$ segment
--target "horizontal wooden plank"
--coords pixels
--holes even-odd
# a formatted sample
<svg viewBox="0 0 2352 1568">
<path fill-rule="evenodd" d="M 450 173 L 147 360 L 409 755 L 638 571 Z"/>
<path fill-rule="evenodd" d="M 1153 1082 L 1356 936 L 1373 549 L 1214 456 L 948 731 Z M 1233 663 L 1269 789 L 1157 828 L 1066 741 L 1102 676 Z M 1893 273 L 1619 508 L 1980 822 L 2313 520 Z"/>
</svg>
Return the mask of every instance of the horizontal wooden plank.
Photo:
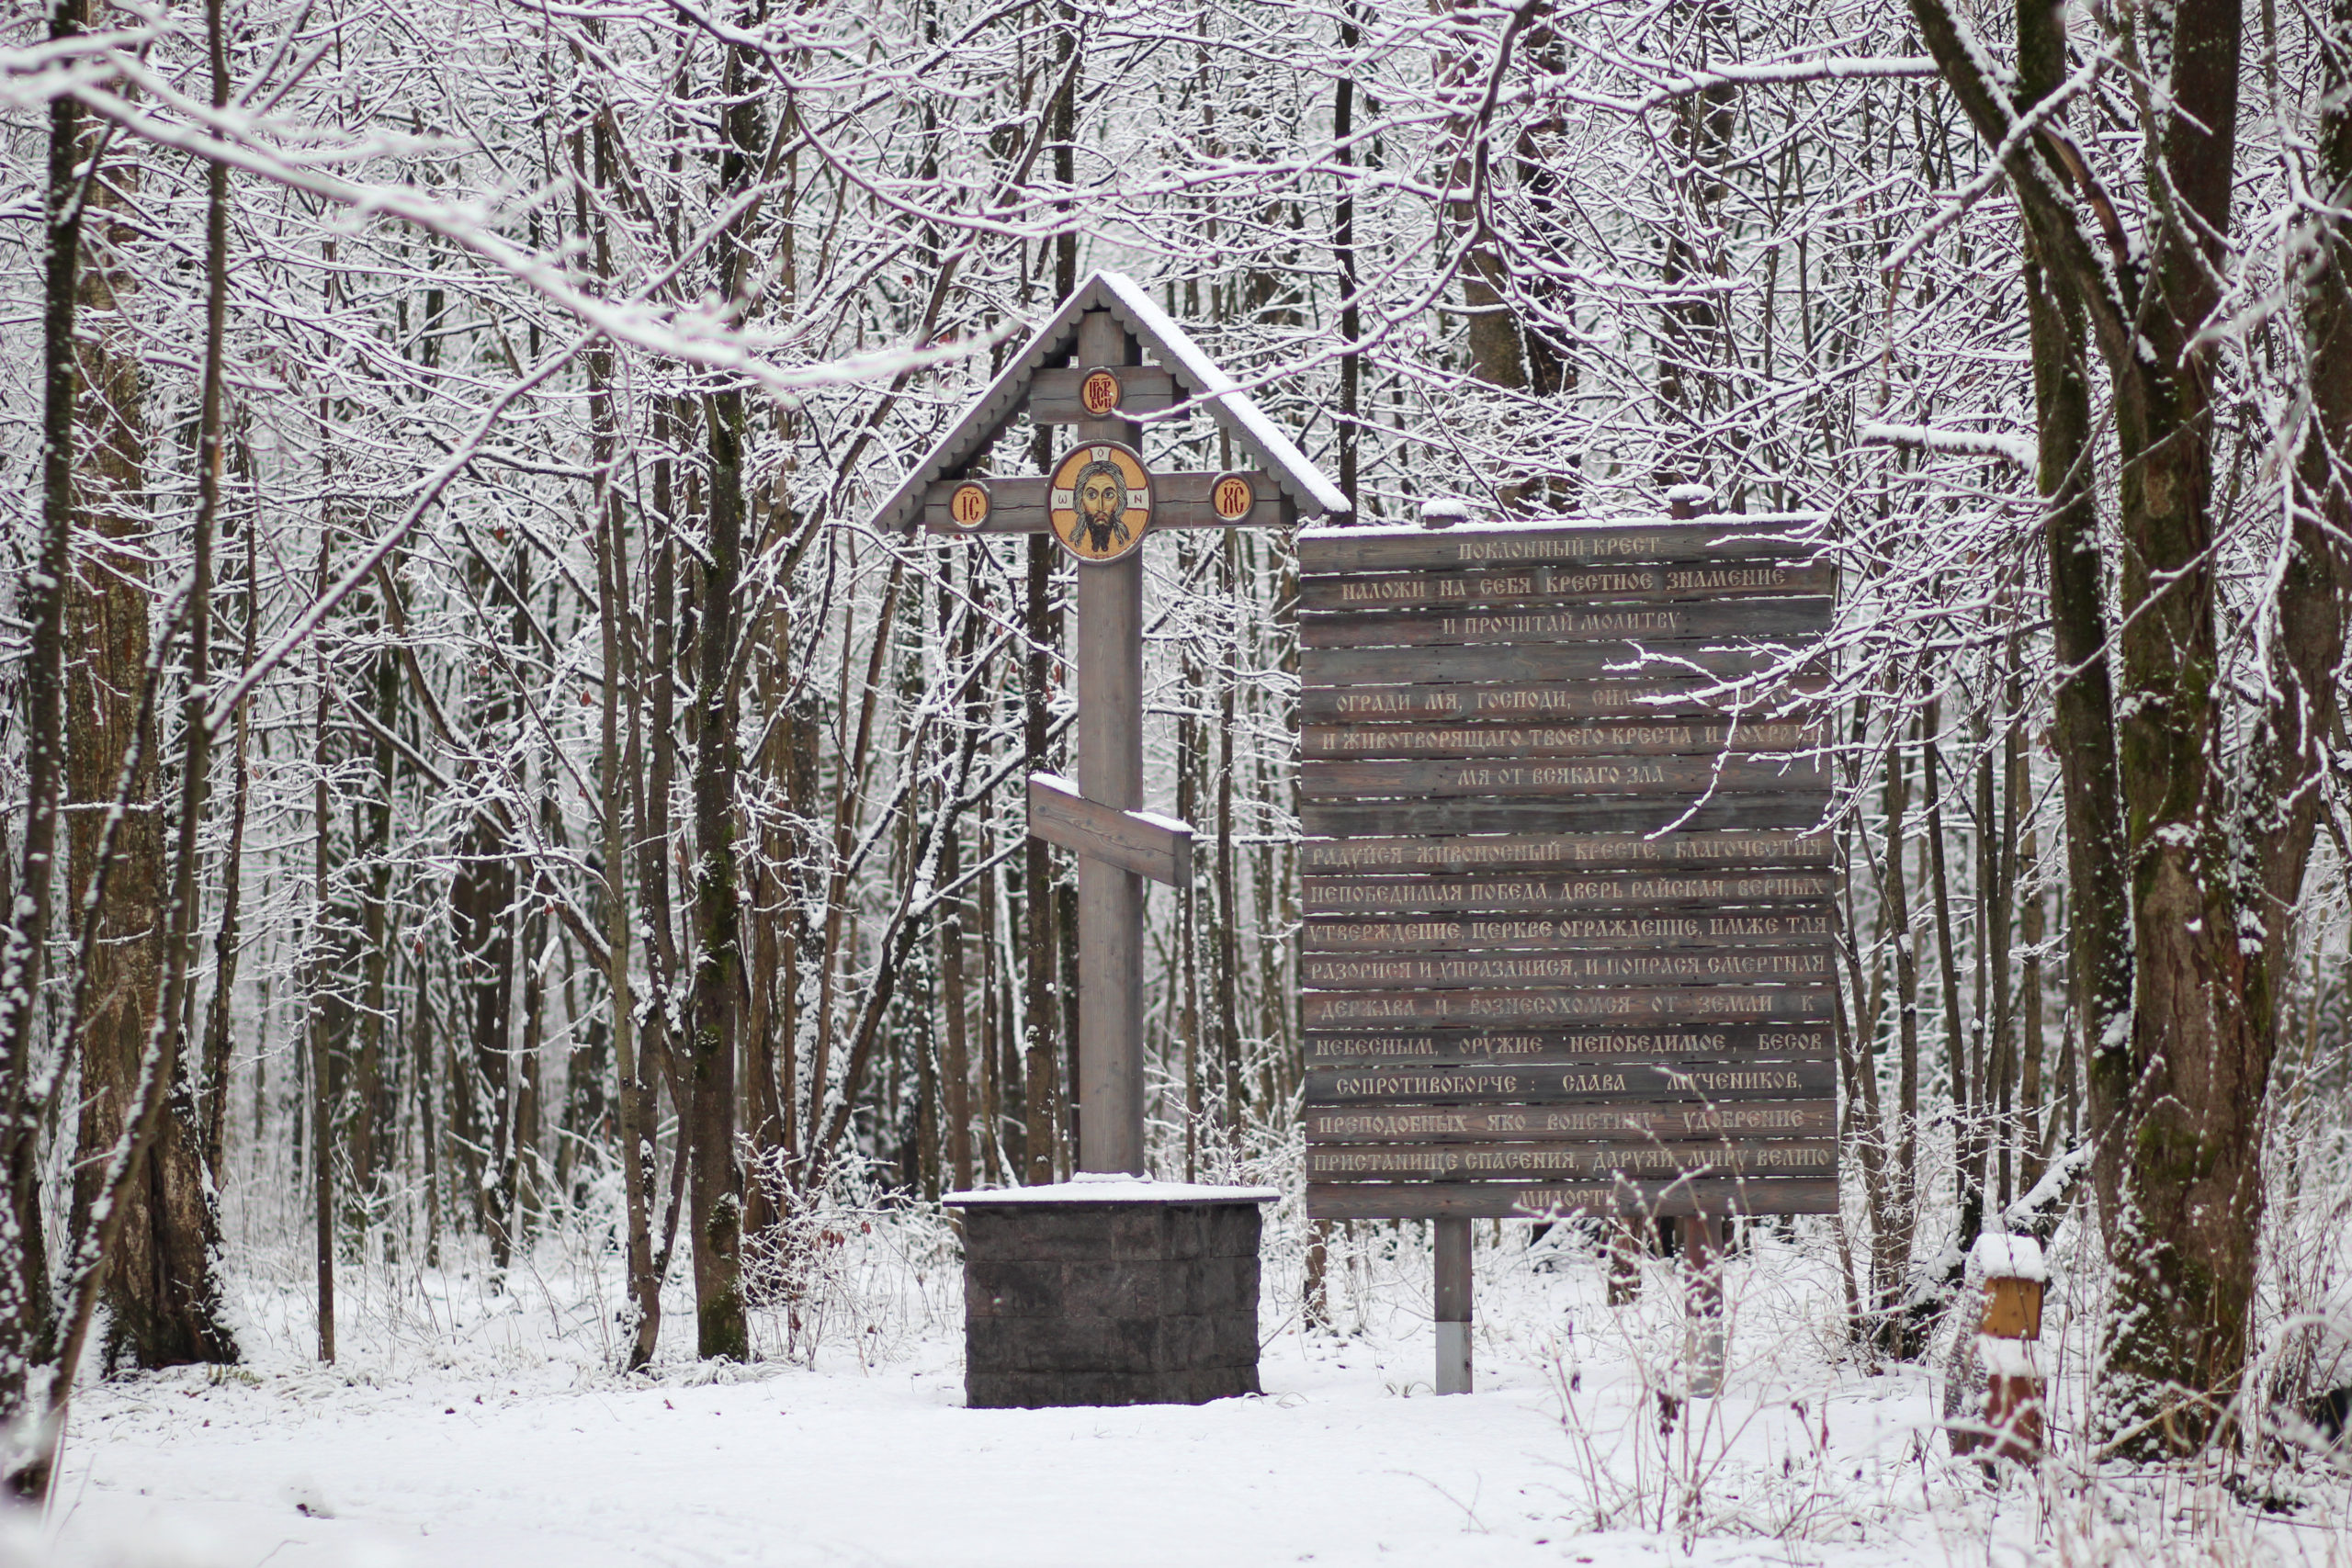
<svg viewBox="0 0 2352 1568">
<path fill-rule="evenodd" d="M 1417 989 L 1538 985 L 1690 984 L 1699 986 L 1830 981 L 1836 975 L 1831 950 L 1825 945 L 1804 950 L 1711 948 L 1447 953 L 1306 953 L 1297 958 L 1300 984 L 1317 990 Z"/>
<path fill-rule="evenodd" d="M 1714 949 L 1827 944 L 1835 934 L 1833 919 L 1826 908 L 1812 912 L 1724 913 L 1703 910 L 1579 916 L 1404 916 L 1374 918 L 1316 917 L 1304 922 L 1299 948 L 1307 954 L 1387 952 L 1499 951 L 1571 948 L 1700 953 Z"/>
<path fill-rule="evenodd" d="M 1041 369 L 1032 375 L 1025 407 L 1033 423 L 1071 423 L 1098 417 L 1083 408 L 1080 396 L 1080 385 L 1089 372 L 1088 367 Z M 1153 366 L 1122 366 L 1114 371 L 1120 384 L 1121 399 L 1115 413 L 1131 415 L 1163 411 L 1174 405 L 1179 396 L 1172 375 L 1164 367 Z"/>
<path fill-rule="evenodd" d="M 1431 800 L 1468 797 L 1488 799 L 1555 796 L 1582 799 L 1596 795 L 1697 795 L 1707 791 L 1826 793 L 1831 780 L 1821 758 L 1761 759 L 1746 756 L 1589 757 L 1508 761 L 1498 758 L 1304 761 L 1297 778 L 1306 799 L 1366 800 L 1385 797 Z"/>
<path fill-rule="evenodd" d="M 1832 1099 L 1726 1104 L 1633 1101 L 1586 1107 L 1528 1107 L 1389 1105 L 1340 1109 L 1308 1107 L 1303 1118 L 1308 1145 L 1394 1143 L 1442 1144 L 1487 1141 L 1622 1143 L 1709 1138 L 1825 1138 L 1837 1134 L 1837 1104 Z"/>
<path fill-rule="evenodd" d="M 1833 601 L 1826 597 L 1779 597 L 1639 605 L 1554 605 L 1511 610 L 1464 611 L 1341 611 L 1301 615 L 1299 631 L 1302 649 L 1319 649 L 1400 646 L 1465 646 L 1602 641 L 1654 644 L 1668 640 L 1761 638 L 1778 641 L 1816 637 L 1829 629 Z"/>
<path fill-rule="evenodd" d="M 1218 472 L 1153 473 L 1154 513 L 1152 529 L 1227 527 L 1234 525 L 1283 527 L 1295 521 L 1295 510 L 1271 474 L 1251 474 L 1257 502 L 1248 517 L 1236 525 L 1217 517 L 1209 502 L 1209 490 Z M 949 522 L 948 501 L 960 480 L 937 480 L 926 491 L 922 518 L 928 532 L 944 535 L 1044 533 L 1047 530 L 1047 480 L 1041 476 L 987 478 L 992 502 L 989 516 L 978 528 L 962 528 Z"/>
<path fill-rule="evenodd" d="M 1573 680 L 1686 679 L 1693 675 L 1744 676 L 1780 669 L 1789 656 L 1773 649 L 1701 642 L 1634 642 L 1617 640 L 1426 647 L 1302 648 L 1299 676 L 1304 683 L 1340 686 L 1405 684 L 1419 682 L 1538 682 Z"/>
<path fill-rule="evenodd" d="M 1107 806 L 1083 798 L 1068 780 L 1037 773 L 1029 777 L 1027 799 L 1029 831 L 1037 837 L 1163 883 L 1182 886 L 1191 880 L 1192 834 L 1184 825 Z"/>
<path fill-rule="evenodd" d="M 1826 987 L 1792 986 L 1763 987 L 1691 986 L 1659 988 L 1443 989 L 1382 991 L 1309 991 L 1300 998 L 1302 1021 L 1308 1030 L 1405 1029 L 1440 1025 L 1542 1028 L 1602 1022 L 1635 1023 L 1668 1021 L 1748 1021 L 1825 1020 L 1832 1015 L 1835 991 Z"/>
<path fill-rule="evenodd" d="M 1048 481 L 1044 476 L 978 476 L 990 496 L 989 516 L 977 528 L 961 527 L 950 522 L 949 501 L 964 479 L 934 481 L 926 491 L 922 517 L 927 532 L 951 535 L 1042 532 L 1046 530 Z"/>
<path fill-rule="evenodd" d="M 1425 684 L 1409 678 L 1384 684 L 1355 681 L 1336 683 L 1320 679 L 1314 660 L 1307 660 L 1298 701 L 1303 723 L 1408 723 L 1449 724 L 1468 721 L 1552 721 L 1610 717 L 1710 717 L 1736 711 L 1751 721 L 1803 716 L 1813 694 L 1826 689 L 1827 677 L 1816 671 L 1754 684 L 1734 694 L 1713 677 L 1585 679 L 1555 682 L 1473 683 L 1433 674 Z"/>
<path fill-rule="evenodd" d="M 1311 1067 L 1306 1074 L 1305 1099 L 1308 1105 L 1335 1106 L 1399 1103 L 1565 1104 L 1684 1100 L 1699 1102 L 1825 1099 L 1836 1094 L 1837 1064 L 1826 1058 L 1735 1061 L 1670 1057 L 1611 1059 L 1544 1066 L 1464 1065 L 1420 1067 L 1383 1066 L 1350 1068 Z"/>
<path fill-rule="evenodd" d="M 1610 721 L 1406 725 L 1372 723 L 1313 723 L 1302 727 L 1302 755 L 1308 760 L 1443 757 L 1533 759 L 1675 755 L 1715 756 L 1724 753 L 1802 752 L 1824 743 L 1822 728 L 1796 721 L 1728 722 L 1712 720 L 1636 721 Z"/>
<path fill-rule="evenodd" d="M 1502 801 L 1488 799 L 1303 802 L 1300 821 L 1306 833 L 1318 837 L 1396 836 L 1499 833 L 1523 834 L 1566 829 L 1638 834 L 1673 829 L 1811 829 L 1828 814 L 1826 790 L 1717 794 L 1700 803 L 1679 795 Z"/>
<path fill-rule="evenodd" d="M 1678 1175 L 1834 1177 L 1838 1162 L 1835 1142 L 1801 1140 L 1719 1140 L 1618 1145 L 1546 1144 L 1309 1145 L 1304 1160 L 1309 1182 L 1422 1180 L 1598 1180 L 1618 1176 L 1653 1180 Z"/>
<path fill-rule="evenodd" d="M 1280 528 L 1295 525 L 1295 507 L 1272 474 L 1257 470 L 1243 470 L 1250 479 L 1256 501 L 1247 517 L 1233 522 L 1218 517 L 1210 502 L 1211 487 L 1225 470 L 1153 474 L 1155 495 L 1154 530 L 1241 526 Z"/>
<path fill-rule="evenodd" d="M 1555 527 L 1457 528 L 1442 530 L 1370 530 L 1333 527 L 1307 530 L 1297 541 L 1302 573 L 1348 573 L 1384 570 L 1433 570 L 1508 566 L 1605 564 L 1630 562 L 1693 563 L 1817 558 L 1823 547 L 1787 536 L 1815 527 L 1817 518 L 1759 515 L 1681 522 L 1653 521 Z"/>
<path fill-rule="evenodd" d="M 1743 871 L 1698 870 L 1603 872 L 1561 875 L 1538 874 L 1435 877 L 1309 874 L 1302 879 L 1303 909 L 1309 914 L 1437 910 L 1464 912 L 1618 908 L 1690 904 L 1704 906 L 1781 904 L 1791 901 L 1824 901 L 1835 896 L 1836 879 L 1830 872 L 1794 869 Z"/>
<path fill-rule="evenodd" d="M 1483 838 L 1444 837 L 1367 837 L 1306 840 L 1299 845 L 1304 869 L 1324 874 L 1462 874 L 1476 871 L 1509 872 L 1730 867 L 1831 867 L 1836 846 L 1828 834 L 1769 831 L 1677 832 L 1658 836 L 1561 833 Z"/>
<path fill-rule="evenodd" d="M 1657 1217 L 1836 1213 L 1839 1204 L 1835 1178 L 1713 1179 L 1584 1184 L 1428 1183 L 1309 1184 L 1306 1197 L 1307 1215 L 1318 1220 L 1424 1219 L 1439 1218 L 1550 1219 L 1577 1213 L 1620 1214 Z"/>
<path fill-rule="evenodd" d="M 1830 561 L 1771 560 L 1724 565 L 1558 567 L 1542 565 L 1498 570 L 1339 575 L 1307 570 L 1300 576 L 1300 604 L 1307 612 L 1374 609 L 1496 609 L 1576 603 L 1659 602 L 1697 597 L 1732 599 L 1749 596 L 1831 594 L 1837 584 L 1837 567 Z"/>
<path fill-rule="evenodd" d="M 1561 1030 L 1420 1029 L 1398 1031 L 1314 1031 L 1305 1034 L 1304 1054 L 1309 1071 L 1323 1067 L 1470 1066 L 1544 1066 L 1621 1060 L 1654 1064 L 1660 1060 L 1775 1059 L 1818 1061 L 1827 1073 L 1835 1043 L 1826 1024 L 1693 1024 L 1679 1027 L 1604 1026 Z"/>
<path fill-rule="evenodd" d="M 1570 1103 L 1691 1098 L 1702 1100 L 1796 1100 L 1820 1098 L 1835 1093 L 1835 1064 L 1825 1059 L 1735 1061 L 1664 1058 L 1607 1059 L 1548 1066 L 1480 1065 L 1416 1067 L 1310 1068 L 1306 1074 L 1306 1102 L 1317 1105 L 1383 1103 Z"/>
</svg>

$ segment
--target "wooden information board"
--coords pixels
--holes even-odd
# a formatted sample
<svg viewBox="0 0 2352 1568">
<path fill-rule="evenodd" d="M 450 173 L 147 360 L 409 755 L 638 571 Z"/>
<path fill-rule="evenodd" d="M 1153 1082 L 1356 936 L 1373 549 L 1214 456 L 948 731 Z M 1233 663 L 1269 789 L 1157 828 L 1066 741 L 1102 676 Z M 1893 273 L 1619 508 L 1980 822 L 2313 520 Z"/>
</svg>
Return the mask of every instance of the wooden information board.
<svg viewBox="0 0 2352 1568">
<path fill-rule="evenodd" d="M 1644 525 L 1316 530 L 1301 535 L 1303 991 L 1309 1213 L 1319 1218 L 1502 1217 L 1586 1210 L 1706 1215 L 1829 1212 L 1837 1201 L 1831 842 L 1822 832 L 1830 781 L 1805 696 L 1822 684 L 1812 649 L 1830 623 L 1835 568 L 1792 535 L 1812 518 L 1744 517 Z"/>
</svg>

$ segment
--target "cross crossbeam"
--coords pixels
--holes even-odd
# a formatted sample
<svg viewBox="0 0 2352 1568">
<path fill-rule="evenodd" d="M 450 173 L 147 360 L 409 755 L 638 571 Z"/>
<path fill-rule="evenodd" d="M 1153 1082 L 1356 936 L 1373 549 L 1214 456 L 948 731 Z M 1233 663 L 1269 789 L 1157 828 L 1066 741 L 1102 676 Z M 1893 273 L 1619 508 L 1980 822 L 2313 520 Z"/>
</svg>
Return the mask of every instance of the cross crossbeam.
<svg viewBox="0 0 2352 1568">
<path fill-rule="evenodd" d="M 1242 526 L 1282 527 L 1295 522 L 1295 508 L 1280 491 L 1273 477 L 1261 470 L 1154 472 L 1155 502 L 1152 531 Z M 922 512 L 924 528 L 934 535 L 1048 533 L 1049 480 L 1042 476 L 933 481 L 925 494 Z M 1246 516 L 1230 517 L 1218 514 L 1212 494 L 1218 482 L 1236 479 L 1251 486 L 1251 504 Z M 971 484 L 984 485 L 989 505 L 984 520 L 976 525 L 958 525 L 953 510 L 956 491 Z"/>
<path fill-rule="evenodd" d="M 1086 799 L 1071 781 L 1048 773 L 1031 773 L 1028 783 L 1028 831 L 1034 836 L 1170 886 L 1182 886 L 1191 877 L 1193 830 L 1189 825 L 1144 812 L 1118 810 Z"/>
</svg>

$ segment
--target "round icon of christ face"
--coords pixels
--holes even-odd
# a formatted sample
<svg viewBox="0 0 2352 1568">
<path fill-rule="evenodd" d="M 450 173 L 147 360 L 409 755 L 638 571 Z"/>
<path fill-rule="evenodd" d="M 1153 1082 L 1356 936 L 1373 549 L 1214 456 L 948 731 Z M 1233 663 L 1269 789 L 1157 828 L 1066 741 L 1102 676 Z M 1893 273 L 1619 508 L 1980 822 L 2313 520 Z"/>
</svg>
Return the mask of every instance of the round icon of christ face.
<svg viewBox="0 0 2352 1568">
<path fill-rule="evenodd" d="M 1051 530 L 1062 546 L 1080 560 L 1098 564 L 1121 558 L 1137 545 L 1151 521 L 1153 504 L 1150 481 L 1140 456 L 1122 444 L 1094 441 L 1071 449 L 1056 466 L 1049 482 L 1048 513 Z"/>
</svg>

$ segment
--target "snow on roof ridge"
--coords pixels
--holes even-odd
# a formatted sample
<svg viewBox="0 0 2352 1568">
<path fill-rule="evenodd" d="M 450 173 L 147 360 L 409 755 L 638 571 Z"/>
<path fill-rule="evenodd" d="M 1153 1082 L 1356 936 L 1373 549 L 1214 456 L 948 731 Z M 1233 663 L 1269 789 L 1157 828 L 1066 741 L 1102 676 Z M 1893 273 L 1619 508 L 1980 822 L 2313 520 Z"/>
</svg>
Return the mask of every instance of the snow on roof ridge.
<svg viewBox="0 0 2352 1568">
<path fill-rule="evenodd" d="M 1108 308 L 1125 326 L 1145 335 L 1195 400 L 1259 457 L 1306 513 L 1350 512 L 1346 497 L 1136 283 L 1123 274 L 1097 269 L 1035 327 L 961 417 L 933 446 L 871 516 L 874 527 L 914 527 L 929 484 L 959 470 L 1001 433 L 1017 410 L 1013 395 L 1043 367 L 1043 361 L 1074 338 L 1079 321 L 1089 308 Z"/>
<path fill-rule="evenodd" d="M 1352 511 L 1345 496 L 1258 407 L 1227 374 L 1204 353 L 1181 325 L 1164 312 L 1134 280 L 1120 273 L 1099 269 L 1089 281 L 1099 282 L 1156 339 L 1155 346 L 1182 361 L 1181 371 L 1195 384 L 1198 400 L 1230 416 L 1239 434 L 1278 474 L 1295 479 L 1326 513 L 1344 514 Z"/>
</svg>

